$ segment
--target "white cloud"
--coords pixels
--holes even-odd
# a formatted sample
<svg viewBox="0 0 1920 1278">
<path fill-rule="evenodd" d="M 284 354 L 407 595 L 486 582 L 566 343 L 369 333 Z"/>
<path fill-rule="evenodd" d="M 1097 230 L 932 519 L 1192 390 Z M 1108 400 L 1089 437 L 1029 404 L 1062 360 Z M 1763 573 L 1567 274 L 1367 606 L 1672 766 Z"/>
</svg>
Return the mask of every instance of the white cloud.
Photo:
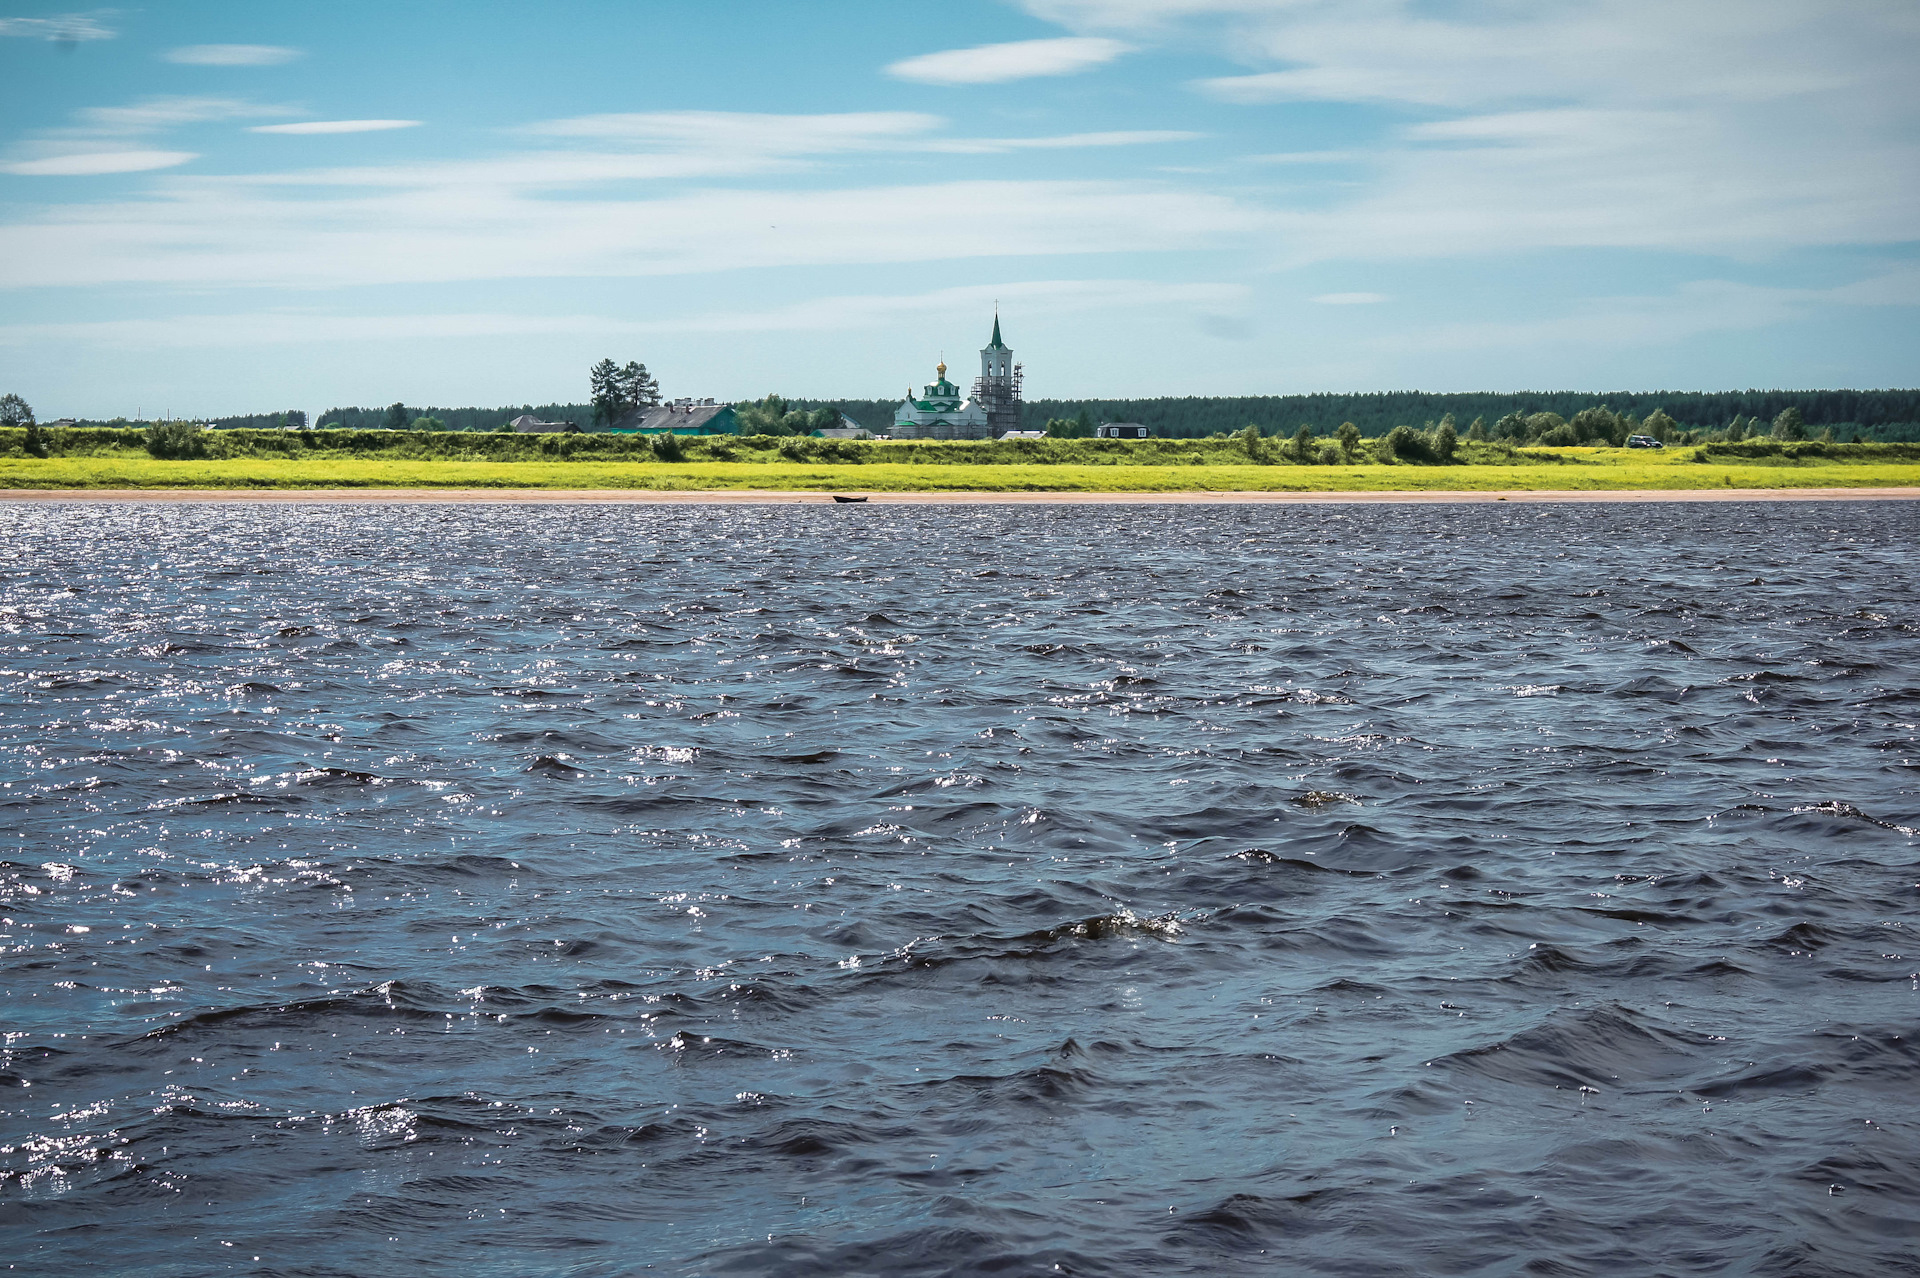
<svg viewBox="0 0 1920 1278">
<path fill-rule="evenodd" d="M 820 190 L 704 190 L 652 198 L 535 198 L 496 175 L 448 175 L 393 166 L 392 187 L 339 192 L 326 199 L 237 179 L 196 178 L 165 181 L 154 198 L 48 207 L 36 219 L 0 227 L 0 253 L 14 287 L 173 282 L 200 286 L 327 286 L 515 278 L 610 277 L 713 272 L 777 266 L 895 263 L 1071 254 L 1175 251 L 1244 243 L 1268 224 L 1265 215 L 1225 197 L 1133 181 L 975 181 Z"/>
<path fill-rule="evenodd" d="M 288 114 L 286 109 L 229 98 L 200 96 L 161 96 L 145 99 L 130 106 L 84 108 L 75 113 L 77 127 L 58 131 L 58 136 L 125 136 L 156 132 L 188 124 Z"/>
<path fill-rule="evenodd" d="M 0 171 L 27 176 L 85 176 L 148 171 L 177 166 L 197 157 L 191 152 L 156 150 L 133 150 L 129 151 L 97 151 L 73 153 L 11 163 L 0 167 Z"/>
<path fill-rule="evenodd" d="M 520 130 L 529 135 L 660 146 L 678 150 L 723 150 L 735 153 L 820 154 L 864 150 L 893 145 L 939 128 L 942 118 L 919 112 L 860 112 L 808 115 L 688 110 L 594 115 L 539 122 Z"/>
<path fill-rule="evenodd" d="M 1019 281 L 948 288 L 913 294 L 863 294 L 806 298 L 778 307 L 717 310 L 656 320 L 631 320 L 598 315 L 530 315 L 518 313 L 363 315 L 281 312 L 166 317 L 151 319 L 0 326 L 0 347 L 25 347 L 51 343 L 130 349 L 186 349 L 347 342 L 486 338 L 500 336 L 710 334 L 854 332 L 890 328 L 903 321 L 935 315 L 980 316 L 997 301 L 1015 307 L 1029 320 L 1093 312 L 1152 311 L 1163 316 L 1169 310 L 1206 316 L 1236 315 L 1247 308 L 1250 292 L 1244 285 L 1096 279 Z"/>
<path fill-rule="evenodd" d="M 1388 300 L 1386 295 L 1369 292 L 1345 292 L 1319 295 L 1309 299 L 1315 303 L 1329 305 L 1362 305 L 1379 303 Z"/>
<path fill-rule="evenodd" d="M 929 152 L 968 154 L 986 154 L 1021 150 L 1127 146 L 1196 140 L 1206 135 L 1197 132 L 1168 130 L 1132 130 L 1095 132 L 1039 137 L 930 140 L 921 144 L 918 149 Z"/>
<path fill-rule="evenodd" d="M 94 16 L 81 14 L 69 14 L 51 18 L 0 18 L 0 37 L 38 38 L 61 43 L 73 43 L 114 38 L 116 33 L 106 27 Z"/>
<path fill-rule="evenodd" d="M 163 57 L 169 62 L 192 65 L 217 66 L 269 66 L 283 64 L 301 56 L 301 50 L 279 46 L 242 44 L 211 44 L 182 47 L 168 51 Z"/>
<path fill-rule="evenodd" d="M 251 126 L 248 131 L 265 134 L 316 135 L 361 133 L 418 127 L 422 121 L 393 119 L 363 119 L 354 120 L 314 121 L 273 125 Z"/>
<path fill-rule="evenodd" d="M 927 84 L 952 85 L 998 83 L 1028 78 L 1074 74 L 1109 62 L 1130 50 L 1130 46 L 1117 40 L 1095 37 L 1066 37 L 995 44 L 926 54 L 894 62 L 886 70 L 896 78 Z"/>
<path fill-rule="evenodd" d="M 285 114 L 285 110 L 226 98 L 173 96 L 150 98 L 129 106 L 85 108 L 75 113 L 75 125 L 45 131 L 14 146 L 12 159 L 0 166 L 0 171 L 27 176 L 75 176 L 138 172 L 173 167 L 198 157 L 194 152 L 160 149 L 143 144 L 152 135 L 187 124 Z"/>
<path fill-rule="evenodd" d="M 1835 5 L 1823 0 L 1753 0 L 1736 8 L 1661 0 L 1578 0 L 1547 6 L 1476 0 L 1436 7 L 1416 0 L 1023 0 L 1026 10 L 1084 36 L 1209 45 L 1249 70 L 1199 82 L 1201 93 L 1232 104 L 1335 102 L 1373 107 L 1380 131 L 1362 178 L 1340 202 L 1287 216 L 1284 258 L 1435 256 L 1601 246 L 1752 256 L 1800 246 L 1908 242 L 1920 220 L 1920 95 L 1912 91 L 1912 66 L 1920 62 L 1920 9 L 1904 5 Z"/>
</svg>

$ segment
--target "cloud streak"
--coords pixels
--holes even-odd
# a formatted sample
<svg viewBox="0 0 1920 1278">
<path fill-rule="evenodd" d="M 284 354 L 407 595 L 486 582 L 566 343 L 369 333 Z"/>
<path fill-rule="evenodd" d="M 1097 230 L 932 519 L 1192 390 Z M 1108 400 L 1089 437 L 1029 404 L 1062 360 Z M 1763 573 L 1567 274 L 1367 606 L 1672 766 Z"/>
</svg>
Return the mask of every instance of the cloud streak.
<svg viewBox="0 0 1920 1278">
<path fill-rule="evenodd" d="M 167 62 L 190 65 L 233 67 L 273 66 L 289 62 L 301 56 L 301 50 L 280 46 L 241 44 L 207 44 L 175 48 L 162 55 Z"/>
<path fill-rule="evenodd" d="M 1133 182 L 1063 181 L 965 181 L 804 191 L 704 190 L 645 199 L 537 198 L 502 184 L 407 184 L 315 200 L 298 187 L 288 191 L 217 177 L 167 180 L 155 198 L 51 207 L 33 221 L 0 227 L 0 252 L 15 286 L 61 287 L 124 283 L 175 283 L 206 287 L 302 286 L 308 287 L 513 278 L 616 277 L 735 271 L 771 267 L 870 264 L 1193 249 L 1244 242 L 1268 223 L 1265 215 L 1226 197 Z"/>
<path fill-rule="evenodd" d="M 0 37 L 36 38 L 66 44 L 115 38 L 117 33 L 106 27 L 94 15 L 80 14 L 69 14 L 51 18 L 0 18 Z"/>
<path fill-rule="evenodd" d="M 273 125 L 251 126 L 249 132 L 264 134 L 310 135 L 347 134 L 396 130 L 417 127 L 423 122 L 416 120 L 390 119 L 362 119 L 354 120 L 314 121 Z"/>
<path fill-rule="evenodd" d="M 1128 279 L 1018 281 L 947 288 L 920 293 L 836 295 L 803 299 L 783 306 L 745 310 L 731 308 L 656 320 L 636 320 L 600 315 L 529 315 L 522 313 L 443 313 L 384 315 L 285 312 L 166 317 L 157 319 L 0 326 L 0 347 L 28 347 L 50 342 L 128 349 L 189 349 L 404 340 L 455 340 L 510 336 L 640 336 L 693 333 L 717 334 L 855 332 L 890 328 L 902 321 L 946 314 L 979 315 L 996 301 L 1017 305 L 1028 319 L 1093 312 L 1152 311 L 1163 317 L 1168 310 L 1206 315 L 1241 312 L 1248 305 L 1249 291 L 1244 285 L 1217 283 L 1168 283 Z"/>
<path fill-rule="evenodd" d="M 1069 75 L 1099 67 L 1130 51 L 1131 46 L 1112 39 L 1097 37 L 1065 37 L 994 44 L 925 54 L 892 63 L 886 70 L 894 78 L 925 84 L 948 86 L 1001 83 L 1030 78 Z"/>
<path fill-rule="evenodd" d="M 26 176 L 89 176 L 150 171 L 178 166 L 198 157 L 194 152 L 158 150 L 122 150 L 77 152 L 11 163 L 0 167 L 0 171 Z"/>
</svg>

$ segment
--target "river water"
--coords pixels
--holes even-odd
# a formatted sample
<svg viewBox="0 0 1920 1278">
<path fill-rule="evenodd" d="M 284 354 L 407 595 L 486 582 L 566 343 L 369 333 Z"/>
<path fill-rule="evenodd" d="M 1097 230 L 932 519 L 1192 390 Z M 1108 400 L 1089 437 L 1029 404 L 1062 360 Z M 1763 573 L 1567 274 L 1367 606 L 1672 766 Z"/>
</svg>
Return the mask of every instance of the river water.
<svg viewBox="0 0 1920 1278">
<path fill-rule="evenodd" d="M 42 1274 L 1895 1274 L 1920 1268 L 1920 731 L 1920 505 L 1836 504 L 974 507 L 53 506 L 6 509 L 0 605 L 0 1264 Z"/>
</svg>

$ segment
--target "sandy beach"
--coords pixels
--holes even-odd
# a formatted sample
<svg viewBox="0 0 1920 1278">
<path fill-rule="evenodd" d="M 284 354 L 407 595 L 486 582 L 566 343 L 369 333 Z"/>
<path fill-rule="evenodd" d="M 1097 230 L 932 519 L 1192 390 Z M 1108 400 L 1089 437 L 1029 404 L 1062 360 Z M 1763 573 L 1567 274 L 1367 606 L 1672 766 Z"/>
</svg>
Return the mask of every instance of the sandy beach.
<svg viewBox="0 0 1920 1278">
<path fill-rule="evenodd" d="M 966 491 L 884 492 L 869 495 L 869 504 L 1436 504 L 1510 502 L 1546 503 L 1771 501 L 1780 502 L 1920 500 L 1920 487 L 1850 488 L 1631 490 L 1392 491 L 1338 492 L 1207 491 L 1173 492 Z M 659 505 L 722 504 L 832 504 L 833 494 L 825 491 L 578 489 L 158 489 L 0 490 L 0 502 L 43 503 L 458 504 L 636 504 Z"/>
</svg>

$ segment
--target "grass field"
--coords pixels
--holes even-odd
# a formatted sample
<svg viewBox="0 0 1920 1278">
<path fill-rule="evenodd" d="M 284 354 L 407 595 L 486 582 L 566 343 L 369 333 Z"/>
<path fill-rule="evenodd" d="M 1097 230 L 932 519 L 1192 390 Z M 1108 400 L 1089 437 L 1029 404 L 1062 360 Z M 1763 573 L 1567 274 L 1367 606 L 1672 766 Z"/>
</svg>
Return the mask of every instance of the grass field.
<svg viewBox="0 0 1920 1278">
<path fill-rule="evenodd" d="M 1905 460 L 1743 458 L 1694 462 L 1692 448 L 1661 452 L 1570 448 L 1539 451 L 1541 460 L 1502 464 L 1423 465 L 1081 464 L 841 464 L 783 459 L 672 463 L 653 461 L 476 461 L 367 458 L 239 458 L 169 461 L 134 453 L 45 459 L 0 457 L 0 489 L 134 489 L 491 488 L 707 490 L 811 490 L 857 492 L 993 491 L 1060 492 L 1296 491 L 1300 492 L 1701 489 L 1705 488 L 1920 487 L 1920 462 Z"/>
</svg>

